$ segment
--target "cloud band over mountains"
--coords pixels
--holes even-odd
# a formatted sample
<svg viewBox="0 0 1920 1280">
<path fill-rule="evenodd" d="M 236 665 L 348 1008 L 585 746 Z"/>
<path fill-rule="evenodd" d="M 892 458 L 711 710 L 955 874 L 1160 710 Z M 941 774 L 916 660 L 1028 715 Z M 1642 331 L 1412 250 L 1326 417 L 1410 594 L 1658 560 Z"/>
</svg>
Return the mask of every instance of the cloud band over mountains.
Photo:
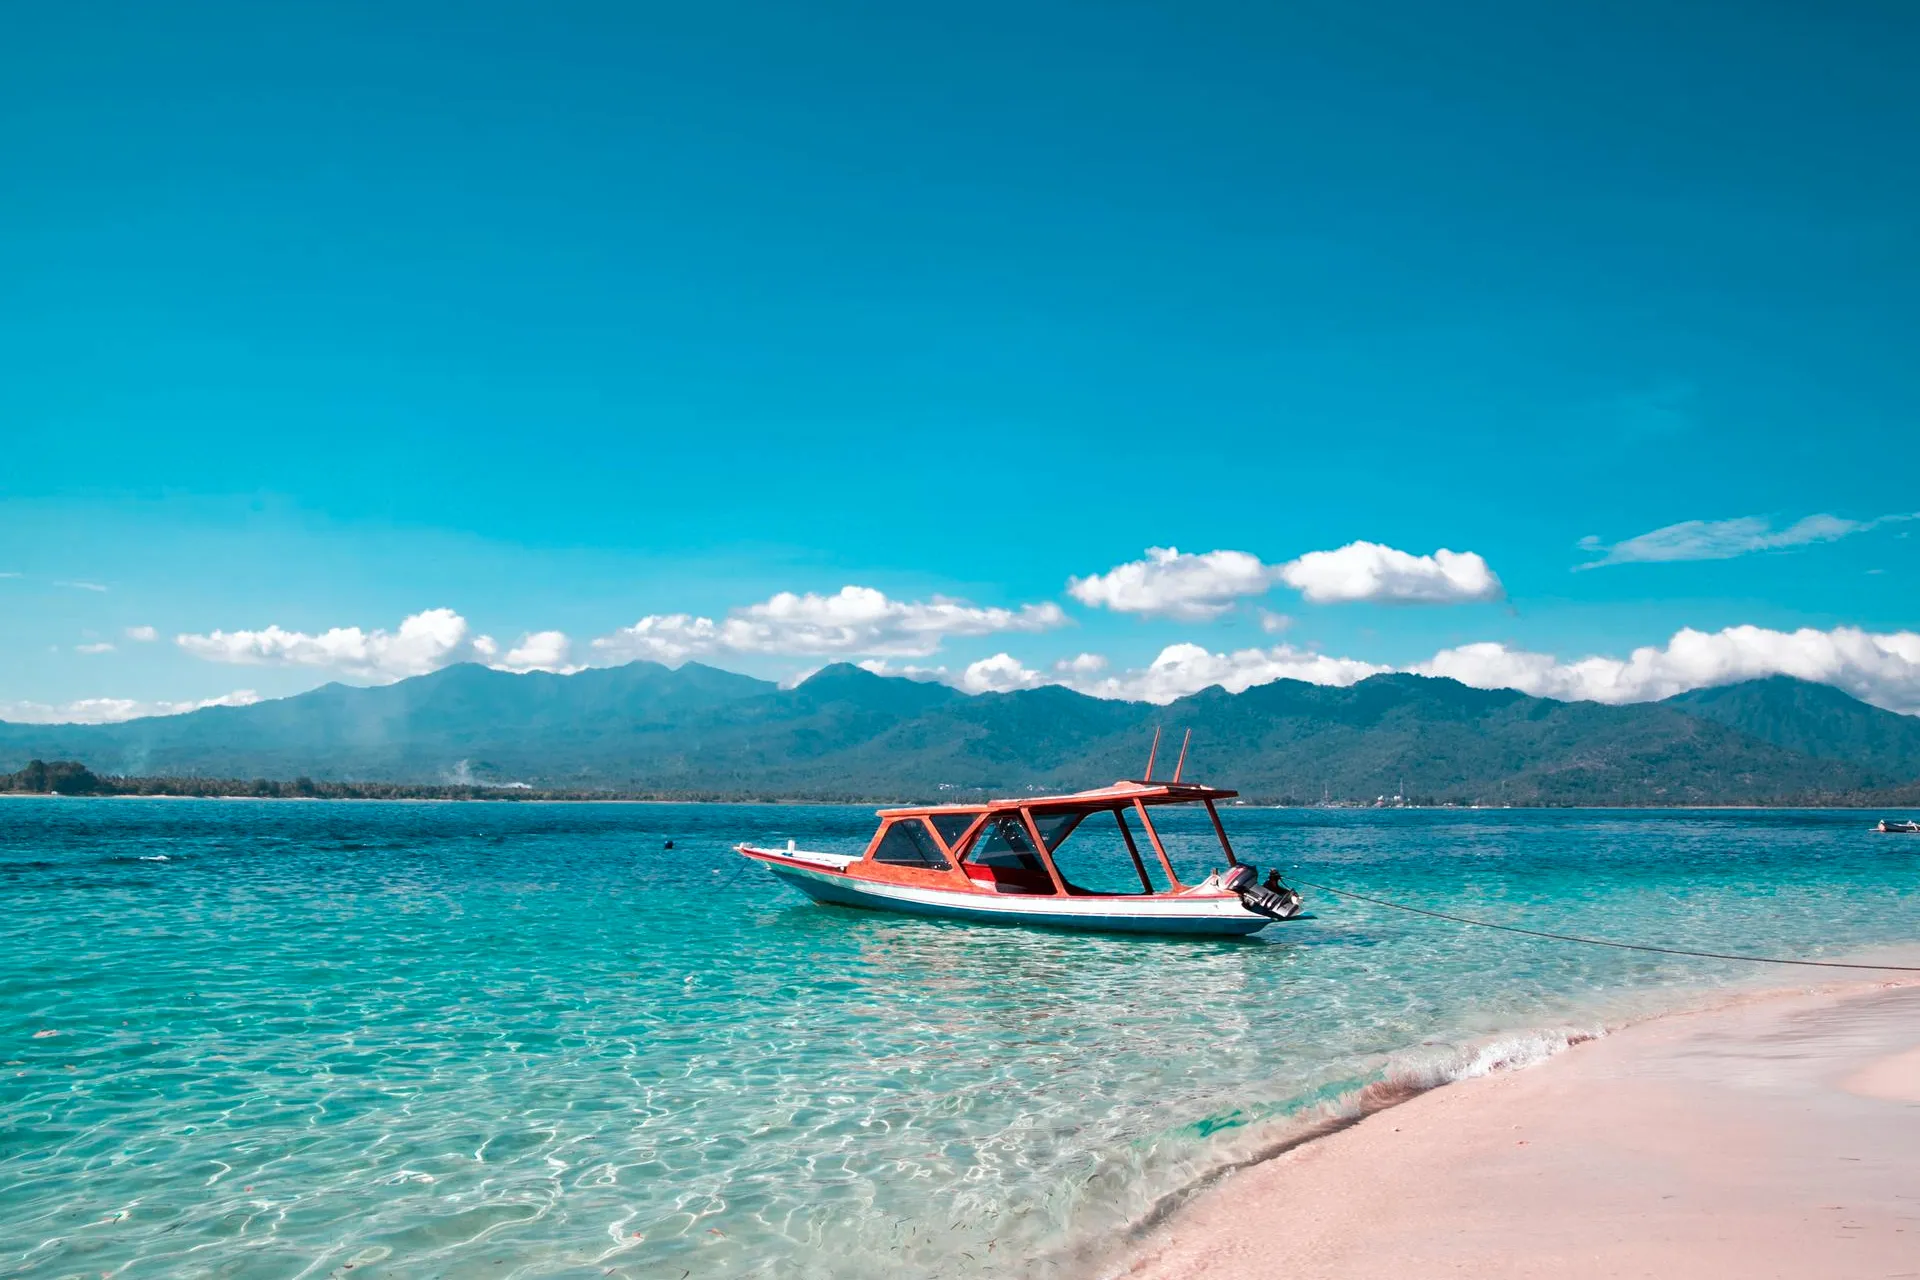
<svg viewBox="0 0 1920 1280">
<path fill-rule="evenodd" d="M 982 607 L 938 595 L 926 601 L 898 601 L 873 588 L 850 585 L 831 595 L 784 592 L 716 619 L 688 614 L 649 615 L 589 644 L 594 666 L 645 659 L 674 665 L 693 657 L 720 654 L 820 657 L 925 657 L 937 652 L 946 638 L 1038 632 L 1069 624 L 1059 605 L 1047 602 L 1014 608 Z M 532 631 L 510 647 L 485 634 L 474 634 L 467 618 L 444 606 L 407 616 L 396 629 L 340 627 L 313 634 L 279 627 L 178 635 L 180 649 L 203 660 L 228 664 L 312 667 L 371 682 L 386 682 L 424 674 L 459 661 L 476 661 L 507 671 L 572 672 L 588 664 L 575 661 L 573 640 L 560 630 Z"/>
<path fill-rule="evenodd" d="M 1215 685 L 1232 693 L 1284 679 L 1339 687 L 1393 671 L 1453 679 L 1479 689 L 1513 689 L 1539 697 L 1617 705 L 1660 700 L 1689 690 L 1781 674 L 1833 686 L 1896 713 L 1920 714 L 1920 632 L 1870 633 L 1855 627 L 1784 632 L 1753 626 L 1737 626 L 1710 633 L 1683 627 L 1663 646 L 1641 646 L 1624 659 L 1596 655 L 1570 660 L 1486 642 L 1448 648 L 1423 661 L 1398 666 L 1323 654 L 1286 645 L 1218 652 L 1188 641 L 1165 647 L 1149 666 L 1107 674 L 1104 660 L 1090 654 L 1047 671 L 1027 668 L 1004 652 L 952 674 L 941 668 L 891 668 L 883 664 L 863 664 L 880 673 L 941 680 L 969 692 L 1004 691 L 1056 683 L 1093 696 L 1164 704 Z"/>
<path fill-rule="evenodd" d="M 1069 579 L 1068 593 L 1081 603 L 1118 612 L 1187 620 L 1207 620 L 1223 614 L 1243 598 L 1264 595 L 1278 583 L 1295 588 L 1308 603 L 1456 604 L 1497 601 L 1505 595 L 1501 582 L 1480 554 L 1441 549 L 1429 555 L 1418 555 L 1362 539 L 1333 550 L 1309 552 L 1283 564 L 1267 565 L 1250 553 L 1226 549 L 1190 555 L 1172 547 L 1149 547 L 1143 559 L 1120 564 L 1107 572 Z"/>
<path fill-rule="evenodd" d="M 1569 659 L 1489 641 L 1457 644 L 1420 661 L 1387 664 L 1285 643 L 1218 651 L 1192 638 L 1168 644 L 1144 667 L 1118 669 L 1097 652 L 1032 667 L 1007 650 L 953 667 L 935 661 L 949 639 L 1044 633 L 1074 623 L 1058 604 L 984 605 L 940 595 L 909 601 L 851 583 L 832 593 L 782 592 L 718 616 L 659 612 L 581 644 L 560 630 L 531 631 L 510 644 L 475 632 L 464 616 L 446 606 L 413 613 L 393 628 L 347 626 L 311 633 L 279 626 L 176 635 L 180 651 L 219 664 L 308 668 L 367 683 L 399 681 L 461 662 L 480 662 L 503 671 L 568 673 L 643 659 L 674 665 L 693 659 L 778 658 L 855 661 L 880 674 L 947 683 L 974 695 L 1061 685 L 1095 697 L 1165 703 L 1215 685 L 1232 692 L 1282 679 L 1343 686 L 1391 670 L 1446 677 L 1480 688 L 1511 688 L 1539 696 L 1617 704 L 1661 699 L 1686 690 L 1780 673 L 1831 685 L 1887 709 L 1920 714 L 1920 635 L 1849 627 L 1785 632 L 1744 625 L 1708 632 L 1683 627 L 1663 645 L 1642 646 L 1624 658 L 1592 654 Z M 1505 587 L 1481 555 L 1442 548 L 1426 555 L 1358 540 L 1273 565 L 1238 549 L 1185 554 L 1173 546 L 1148 548 L 1143 558 L 1067 581 L 1067 593 L 1084 607 L 1202 625 L 1219 619 L 1245 602 L 1285 585 L 1311 605 L 1484 603 L 1504 599 Z M 1584 541 L 1605 557 L 1585 567 L 1639 561 L 1720 558 L 1832 540 L 1914 516 L 1895 514 L 1865 522 L 1813 515 L 1776 532 L 1763 517 L 1683 522 L 1610 545 Z M 0 718 L 102 720 L 191 710 L 206 703 L 97 698 L 60 706 L 26 703 L 0 705 Z M 1260 627 L 1276 639 L 1293 621 L 1261 607 Z M 126 627 L 130 640 L 153 641 L 155 629 Z M 252 699 L 246 690 L 210 702 Z"/>
<path fill-rule="evenodd" d="M 1920 715 L 1920 631 L 1871 632 L 1855 627 L 1783 631 L 1743 624 L 1711 633 L 1684 627 L 1663 644 L 1639 647 L 1624 658 L 1593 654 L 1571 660 L 1488 641 L 1449 647 L 1422 661 L 1394 665 L 1285 645 L 1217 651 L 1192 641 L 1166 645 L 1148 666 L 1115 671 L 1103 655 L 1084 652 L 1041 669 L 1003 651 L 954 669 L 869 656 L 859 664 L 878 674 L 946 683 L 974 695 L 1060 685 L 1095 697 L 1165 703 L 1216 685 L 1232 693 L 1284 679 L 1342 687 L 1377 674 L 1399 671 L 1453 679 L 1476 688 L 1513 689 L 1540 697 L 1615 705 L 1658 700 L 1689 690 L 1780 674 L 1829 685 L 1891 711 Z M 179 638 L 182 647 L 210 660 L 248 665 L 329 665 L 342 674 L 371 674 L 375 680 L 398 680 L 460 661 L 485 661 L 502 670 L 577 671 L 567 636 L 556 631 L 533 633 L 505 654 L 488 636 L 467 638 L 467 622 L 450 610 L 432 610 L 407 618 L 394 632 L 341 628 L 312 637 L 276 628 Z M 258 701 L 258 694 L 244 690 L 203 701 L 151 702 L 104 697 L 57 705 L 28 702 L 0 704 L 0 719 L 34 723 L 100 723 Z M 842 646 L 821 656 L 859 657 L 861 644 L 885 645 L 917 657 L 924 639 L 910 645 L 884 627 L 864 635 L 802 628 L 797 644 Z M 726 624 L 670 614 L 666 632 L 687 633 L 714 649 Z M 1042 615 L 1003 610 L 1002 630 L 1039 630 Z M 611 665 L 641 657 L 595 645 L 596 665 Z M 674 664 L 692 655 L 673 651 L 676 641 L 650 658 Z M 640 635 L 657 638 L 662 630 L 641 619 Z M 984 626 L 977 617 L 962 613 L 959 625 Z M 748 631 L 750 641 L 765 641 L 765 632 Z"/>
</svg>

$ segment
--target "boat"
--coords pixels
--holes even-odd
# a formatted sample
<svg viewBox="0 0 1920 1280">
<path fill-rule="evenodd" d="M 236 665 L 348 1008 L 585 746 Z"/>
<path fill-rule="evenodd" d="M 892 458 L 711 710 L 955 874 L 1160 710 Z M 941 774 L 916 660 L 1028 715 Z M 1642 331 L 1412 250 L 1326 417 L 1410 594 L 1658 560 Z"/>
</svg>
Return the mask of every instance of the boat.
<svg viewBox="0 0 1920 1280">
<path fill-rule="evenodd" d="M 1891 820 L 1882 818 L 1874 830 L 1879 833 L 1894 834 L 1920 834 L 1920 821 L 1908 820 Z"/>
<path fill-rule="evenodd" d="M 1093 931 L 1243 937 L 1299 915 L 1303 899 L 1273 872 L 1263 884 L 1256 868 L 1237 859 L 1216 806 L 1238 792 L 1177 780 L 1154 782 L 1151 752 L 1145 778 L 1074 793 L 876 810 L 879 825 L 862 853 L 858 855 L 741 844 L 735 850 L 818 902 L 965 921 Z M 1182 883 L 1149 812 L 1163 806 L 1204 807 L 1226 865 L 1195 883 Z M 1087 847 L 1107 842 L 1116 860 L 1123 848 L 1141 887 L 1112 893 L 1083 888 L 1062 872 L 1056 855 L 1078 835 Z M 1157 885 L 1133 829 L 1137 823 L 1162 883 Z"/>
</svg>

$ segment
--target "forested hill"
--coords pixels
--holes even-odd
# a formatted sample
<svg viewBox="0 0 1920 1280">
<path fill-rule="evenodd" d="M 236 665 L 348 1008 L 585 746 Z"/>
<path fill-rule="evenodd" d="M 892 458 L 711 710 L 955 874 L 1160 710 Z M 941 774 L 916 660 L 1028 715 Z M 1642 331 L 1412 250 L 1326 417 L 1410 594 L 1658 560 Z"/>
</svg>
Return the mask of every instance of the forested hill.
<svg viewBox="0 0 1920 1280">
<path fill-rule="evenodd" d="M 571 675 L 509 674 L 469 664 L 374 689 L 331 685 L 285 700 L 100 726 L 0 725 L 0 772 L 37 759 L 82 761 L 98 773 L 426 783 L 523 783 L 545 788 L 865 799 L 1070 788 L 1139 775 L 1154 725 L 1195 734 L 1187 774 L 1263 799 L 1366 800 L 1399 792 L 1419 800 L 1527 804 L 1783 803 L 1913 783 L 1920 775 L 1920 720 L 1873 708 L 1833 689 L 1777 678 L 1628 707 L 1567 703 L 1410 675 L 1381 675 L 1341 689 L 1284 680 L 1231 695 L 1216 687 L 1165 706 L 1097 700 L 1059 687 L 969 697 L 944 686 L 879 677 L 849 665 L 829 666 L 794 689 L 691 663 L 676 669 L 641 663 Z"/>
<path fill-rule="evenodd" d="M 1728 686 L 1693 691 L 1671 698 L 1667 704 L 1816 758 L 1853 762 L 1902 781 L 1920 780 L 1920 717 L 1894 714 L 1864 703 L 1832 687 L 1780 676 Z"/>
</svg>

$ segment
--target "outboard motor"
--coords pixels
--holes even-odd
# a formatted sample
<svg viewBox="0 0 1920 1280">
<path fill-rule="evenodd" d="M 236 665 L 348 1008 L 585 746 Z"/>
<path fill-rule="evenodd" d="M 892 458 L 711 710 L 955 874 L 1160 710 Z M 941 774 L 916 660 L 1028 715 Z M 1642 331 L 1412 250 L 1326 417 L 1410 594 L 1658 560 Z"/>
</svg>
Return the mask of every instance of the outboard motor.
<svg viewBox="0 0 1920 1280">
<path fill-rule="evenodd" d="M 1223 878 L 1224 886 L 1239 895 L 1244 905 L 1250 910 L 1276 920 L 1285 920 L 1297 914 L 1301 908 L 1303 900 L 1298 892 L 1284 885 L 1280 879 L 1277 869 L 1270 871 L 1265 885 L 1258 883 L 1257 869 L 1247 864 L 1240 864 L 1229 871 Z"/>
</svg>

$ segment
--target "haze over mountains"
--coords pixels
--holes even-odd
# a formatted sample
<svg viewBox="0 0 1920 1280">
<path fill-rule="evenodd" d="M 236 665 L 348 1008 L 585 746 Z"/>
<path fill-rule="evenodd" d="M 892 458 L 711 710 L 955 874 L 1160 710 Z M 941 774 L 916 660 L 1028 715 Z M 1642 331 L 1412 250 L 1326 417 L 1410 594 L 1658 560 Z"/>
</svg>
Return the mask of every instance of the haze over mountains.
<svg viewBox="0 0 1920 1280">
<path fill-rule="evenodd" d="M 872 799 L 1076 787 L 1139 774 L 1154 725 L 1195 733 L 1187 773 L 1260 799 L 1365 800 L 1394 793 L 1440 801 L 1530 804 L 1671 804 L 1784 802 L 1906 784 L 1920 777 L 1920 719 L 1876 709 L 1832 688 L 1780 677 L 1688 693 L 1661 703 L 1620 706 L 1561 702 L 1412 675 L 1380 675 L 1343 688 L 1283 680 L 1230 695 L 1216 686 L 1163 707 L 1093 698 L 1059 687 L 978 696 L 835 664 L 792 689 L 694 663 L 675 668 L 644 662 L 568 675 L 507 673 L 467 664 L 381 687 L 328 686 L 282 700 L 97 726 L 0 725 L 0 771 L 33 759 L 74 759 L 109 773 L 439 782 L 468 780 L 648 792 Z"/>
</svg>

